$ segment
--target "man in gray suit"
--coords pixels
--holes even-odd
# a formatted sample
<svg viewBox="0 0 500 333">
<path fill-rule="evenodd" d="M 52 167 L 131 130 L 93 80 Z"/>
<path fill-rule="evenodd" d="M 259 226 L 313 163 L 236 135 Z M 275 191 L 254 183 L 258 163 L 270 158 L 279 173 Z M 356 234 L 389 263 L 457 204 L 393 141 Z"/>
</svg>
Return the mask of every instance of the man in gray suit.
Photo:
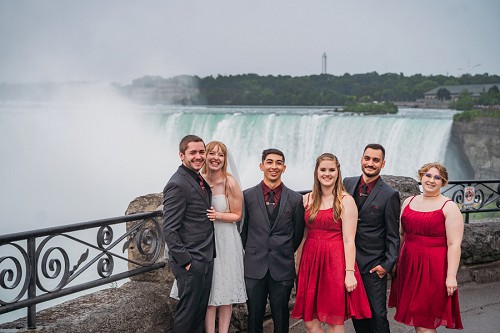
<svg viewBox="0 0 500 333">
<path fill-rule="evenodd" d="M 207 211 L 211 206 L 211 192 L 210 188 L 199 172 L 205 161 L 205 145 L 202 139 L 194 135 L 186 135 L 179 144 L 179 154 L 182 164 L 169 180 L 163 191 L 163 224 L 164 236 L 169 252 L 169 263 L 177 282 L 179 297 L 173 325 L 173 332 L 203 332 L 204 326 L 204 321 L 209 299 L 213 270 L 213 259 L 215 255 L 215 244 L 213 223 L 207 218 Z"/>
<path fill-rule="evenodd" d="M 344 184 L 347 192 L 353 196 L 358 207 L 358 221 L 355 241 L 356 247 L 356 259 L 367 294 L 372 312 L 372 319 L 352 320 L 357 333 L 386 333 L 390 332 L 387 317 L 386 295 L 387 291 L 387 273 L 391 272 L 397 260 L 399 251 L 399 225 L 400 203 L 399 193 L 383 181 L 379 173 L 385 165 L 385 148 L 379 144 L 370 144 L 365 147 L 361 161 L 362 177 L 349 177 L 344 179 Z"/>
<path fill-rule="evenodd" d="M 265 149 L 262 154 L 262 161 L 260 168 L 264 175 L 264 180 L 255 186 L 244 191 L 245 217 L 241 235 L 245 251 L 244 262 L 244 271 L 246 288 L 248 299 L 248 333 L 263 333 L 263 322 L 266 304 L 269 297 L 274 327 L 274 332 L 288 332 L 289 326 L 289 314 L 288 303 L 295 276 L 294 253 L 300 244 L 304 233 L 304 210 L 302 196 L 286 187 L 282 182 L 281 177 L 286 168 L 284 154 L 276 149 Z"/>
</svg>

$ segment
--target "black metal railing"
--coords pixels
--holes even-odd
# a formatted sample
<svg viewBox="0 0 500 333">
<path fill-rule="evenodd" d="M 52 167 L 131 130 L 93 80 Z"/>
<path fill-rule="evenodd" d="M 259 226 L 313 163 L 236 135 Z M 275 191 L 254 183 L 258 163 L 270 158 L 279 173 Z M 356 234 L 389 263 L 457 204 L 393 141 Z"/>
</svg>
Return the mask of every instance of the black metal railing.
<svg viewBox="0 0 500 333">
<path fill-rule="evenodd" d="M 442 190 L 442 194 L 443 194 L 451 198 L 459 207 L 462 213 L 465 214 L 465 223 L 469 223 L 469 215 L 475 213 L 492 212 L 496 212 L 500 211 L 500 180 L 496 179 L 491 180 L 471 180 L 449 181 L 448 185 Z"/>
<path fill-rule="evenodd" d="M 165 262 L 158 260 L 163 242 L 162 229 L 160 219 L 161 211 L 149 212 L 74 224 L 60 227 L 49 228 L 0 236 L 0 315 L 9 312 L 27 307 L 28 328 L 36 328 L 36 304 L 99 286 L 112 284 L 116 281 L 158 269 L 165 266 Z M 137 221 L 118 237 L 115 237 L 112 226 Z M 134 267 L 122 272 L 115 272 L 115 260 L 121 260 Z M 122 255 L 131 245 L 137 248 L 139 260 Z M 85 240 L 90 232 L 86 230 L 95 228 L 96 232 L 92 241 Z M 83 272 L 95 275 L 90 279 L 84 276 Z M 85 230 L 85 235 L 78 235 L 78 233 Z"/>
</svg>

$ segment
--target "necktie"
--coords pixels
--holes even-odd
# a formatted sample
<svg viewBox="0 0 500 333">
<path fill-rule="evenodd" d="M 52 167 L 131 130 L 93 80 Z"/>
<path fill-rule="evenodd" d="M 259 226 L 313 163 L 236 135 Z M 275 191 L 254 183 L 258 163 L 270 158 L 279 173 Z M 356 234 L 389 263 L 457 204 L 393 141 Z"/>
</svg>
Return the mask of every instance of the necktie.
<svg viewBox="0 0 500 333">
<path fill-rule="evenodd" d="M 365 202 L 368 195 L 367 192 L 367 185 L 365 184 L 363 184 L 361 193 L 359 194 L 359 198 L 357 202 L 358 202 L 358 210 L 361 209 L 364 203 Z"/>
<path fill-rule="evenodd" d="M 268 199 L 266 203 L 266 206 L 269 216 L 272 216 L 274 211 L 275 206 L 275 202 L 274 191 L 272 190 L 270 190 L 268 194 Z"/>
<path fill-rule="evenodd" d="M 199 174 L 198 175 L 199 184 L 204 193 L 206 194 L 205 184 L 204 181 L 203 177 Z"/>
</svg>

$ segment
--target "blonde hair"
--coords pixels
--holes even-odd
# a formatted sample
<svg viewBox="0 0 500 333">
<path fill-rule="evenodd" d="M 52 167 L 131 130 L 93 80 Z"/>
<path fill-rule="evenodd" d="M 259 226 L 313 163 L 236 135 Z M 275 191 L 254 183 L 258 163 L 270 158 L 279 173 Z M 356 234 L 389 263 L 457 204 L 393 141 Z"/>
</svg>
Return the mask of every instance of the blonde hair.
<svg viewBox="0 0 500 333">
<path fill-rule="evenodd" d="M 316 159 L 316 163 L 314 173 L 314 180 L 313 185 L 312 192 L 310 196 L 311 202 L 307 209 L 309 212 L 309 217 L 308 222 L 312 223 L 319 211 L 321 204 L 321 195 L 322 195 L 320 182 L 318 178 L 318 172 L 319 166 L 321 162 L 326 160 L 335 162 L 338 172 L 337 178 L 333 188 L 333 192 L 334 197 L 332 211 L 334 221 L 337 222 L 341 215 L 343 210 L 342 197 L 342 193 L 344 192 L 344 188 L 341 175 L 340 164 L 336 156 L 330 153 L 323 153 Z"/>
<path fill-rule="evenodd" d="M 442 178 L 443 184 L 442 186 L 446 186 L 448 182 L 449 178 L 448 177 L 448 172 L 447 170 L 441 163 L 437 162 L 430 162 L 432 163 L 427 163 L 422 166 L 418 171 L 418 177 L 421 182 L 422 179 L 424 174 L 429 171 L 433 167 L 437 169 L 439 173 Z"/>
<path fill-rule="evenodd" d="M 225 177 L 226 175 L 227 177 L 227 148 L 222 142 L 218 141 L 211 141 L 205 146 L 206 154 L 207 158 L 209 153 L 209 152 L 213 150 L 217 147 L 219 147 L 224 156 L 224 162 L 222 166 L 222 171 Z M 205 163 L 202 168 L 202 174 L 206 174 L 208 170 L 207 163 Z"/>
<path fill-rule="evenodd" d="M 223 175 L 225 179 L 224 186 L 224 192 L 227 198 L 227 195 L 228 197 L 227 190 L 228 187 L 232 189 L 232 184 L 228 180 L 228 175 L 230 175 L 227 171 L 227 148 L 225 144 L 219 141 L 210 141 L 205 147 L 207 160 L 208 160 L 208 154 L 218 146 L 220 150 L 224 156 L 224 161 L 221 170 Z M 207 162 L 206 161 L 202 168 L 202 172 L 203 174 L 207 174 L 209 170 L 207 166 Z"/>
</svg>

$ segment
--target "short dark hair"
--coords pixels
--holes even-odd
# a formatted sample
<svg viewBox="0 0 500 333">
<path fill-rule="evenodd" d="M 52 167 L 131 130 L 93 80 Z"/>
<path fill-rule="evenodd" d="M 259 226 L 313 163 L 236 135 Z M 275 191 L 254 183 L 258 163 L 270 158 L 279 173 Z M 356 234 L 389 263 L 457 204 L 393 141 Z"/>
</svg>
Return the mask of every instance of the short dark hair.
<svg viewBox="0 0 500 333">
<path fill-rule="evenodd" d="M 273 154 L 280 155 L 283 159 L 283 163 L 285 163 L 285 157 L 283 152 L 277 149 L 273 148 L 271 148 L 263 150 L 262 155 L 262 161 L 263 163 L 269 154 Z"/>
<path fill-rule="evenodd" d="M 204 145 L 204 140 L 199 137 L 195 135 L 187 135 L 183 138 L 182 138 L 179 144 L 179 152 L 184 154 L 186 150 L 189 143 L 192 142 L 202 142 Z"/>
<path fill-rule="evenodd" d="M 363 153 L 368 149 L 381 150 L 382 152 L 382 160 L 385 160 L 385 149 L 382 145 L 375 143 L 371 143 L 373 144 L 368 144 L 364 149 Z"/>
</svg>

